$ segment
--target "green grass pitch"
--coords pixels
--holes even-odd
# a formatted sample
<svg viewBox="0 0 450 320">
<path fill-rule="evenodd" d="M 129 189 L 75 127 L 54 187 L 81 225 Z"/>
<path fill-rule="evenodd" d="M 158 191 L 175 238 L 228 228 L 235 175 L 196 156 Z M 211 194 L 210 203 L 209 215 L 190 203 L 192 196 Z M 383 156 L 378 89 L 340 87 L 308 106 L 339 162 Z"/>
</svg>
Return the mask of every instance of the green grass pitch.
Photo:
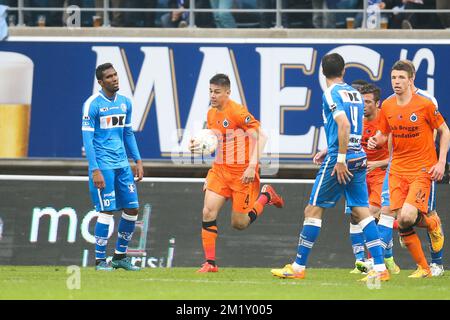
<svg viewBox="0 0 450 320">
<path fill-rule="evenodd" d="M 79 268 L 79 277 L 74 273 L 68 273 L 67 266 L 0 266 L 0 299 L 75 300 L 143 299 L 154 300 L 281 300 L 318 299 L 322 300 L 363 299 L 380 299 L 384 300 L 401 299 L 415 299 L 450 300 L 450 274 L 446 273 L 441 277 L 422 279 L 411 279 L 407 277 L 413 270 L 404 270 L 398 275 L 392 275 L 390 281 L 381 283 L 381 289 L 370 289 L 363 283 L 357 281 L 362 275 L 349 274 L 350 269 L 308 269 L 307 278 L 303 280 L 278 279 L 272 276 L 269 268 L 221 268 L 219 273 L 199 274 L 195 273 L 196 268 L 147 268 L 137 272 L 129 272 L 122 270 L 115 270 L 111 272 L 96 272 L 93 267 Z"/>
</svg>

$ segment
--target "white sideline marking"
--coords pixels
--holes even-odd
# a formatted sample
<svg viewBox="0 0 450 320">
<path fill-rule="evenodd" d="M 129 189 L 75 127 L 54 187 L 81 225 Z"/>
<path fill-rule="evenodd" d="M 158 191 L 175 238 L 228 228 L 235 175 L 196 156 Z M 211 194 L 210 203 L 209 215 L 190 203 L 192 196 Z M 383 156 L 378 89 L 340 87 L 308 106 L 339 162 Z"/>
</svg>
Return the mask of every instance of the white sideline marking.
<svg viewBox="0 0 450 320">
<path fill-rule="evenodd" d="M 56 176 L 34 175 L 0 175 L 0 181 L 66 181 L 71 182 L 84 181 L 88 181 L 88 176 Z M 145 182 L 152 182 L 187 183 L 204 183 L 205 179 L 203 178 L 181 178 L 159 177 L 148 177 L 143 179 L 140 183 Z M 261 183 L 286 184 L 313 184 L 315 180 L 311 179 L 261 179 Z"/>
</svg>

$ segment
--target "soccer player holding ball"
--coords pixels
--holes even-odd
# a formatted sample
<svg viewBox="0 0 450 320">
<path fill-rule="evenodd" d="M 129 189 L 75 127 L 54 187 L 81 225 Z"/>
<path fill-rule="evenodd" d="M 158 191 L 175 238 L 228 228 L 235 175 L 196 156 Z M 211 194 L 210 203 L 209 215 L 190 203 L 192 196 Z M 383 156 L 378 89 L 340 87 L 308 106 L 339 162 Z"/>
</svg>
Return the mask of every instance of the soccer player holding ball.
<svg viewBox="0 0 450 320">
<path fill-rule="evenodd" d="M 207 115 L 207 128 L 212 130 L 217 134 L 219 142 L 217 147 L 215 160 L 207 175 L 204 187 L 204 201 L 201 237 L 206 260 L 197 273 L 218 272 L 218 267 L 216 263 L 216 242 L 218 235 L 218 228 L 216 220 L 220 210 L 227 200 L 231 198 L 232 204 L 231 223 L 233 227 L 239 230 L 245 229 L 261 215 L 266 205 L 274 205 L 279 208 L 283 208 L 284 200 L 275 191 L 271 185 L 264 185 L 260 191 L 259 168 L 258 163 L 267 139 L 261 129 L 260 124 L 245 107 L 230 99 L 230 81 L 227 75 L 217 74 L 210 79 L 210 100 L 211 106 Z M 196 141 L 192 139 L 189 148 L 194 154 L 198 149 Z"/>
</svg>

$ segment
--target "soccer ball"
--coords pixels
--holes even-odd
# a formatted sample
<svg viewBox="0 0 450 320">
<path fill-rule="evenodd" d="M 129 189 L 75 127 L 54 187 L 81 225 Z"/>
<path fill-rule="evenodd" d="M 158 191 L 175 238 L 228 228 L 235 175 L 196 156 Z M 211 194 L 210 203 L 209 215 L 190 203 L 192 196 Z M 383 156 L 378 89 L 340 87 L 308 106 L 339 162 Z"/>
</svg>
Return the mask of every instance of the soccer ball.
<svg viewBox="0 0 450 320">
<path fill-rule="evenodd" d="M 201 129 L 193 138 L 193 142 L 196 147 L 194 153 L 198 154 L 209 155 L 213 153 L 216 149 L 218 144 L 218 139 L 216 135 L 213 130 L 207 129 Z"/>
</svg>

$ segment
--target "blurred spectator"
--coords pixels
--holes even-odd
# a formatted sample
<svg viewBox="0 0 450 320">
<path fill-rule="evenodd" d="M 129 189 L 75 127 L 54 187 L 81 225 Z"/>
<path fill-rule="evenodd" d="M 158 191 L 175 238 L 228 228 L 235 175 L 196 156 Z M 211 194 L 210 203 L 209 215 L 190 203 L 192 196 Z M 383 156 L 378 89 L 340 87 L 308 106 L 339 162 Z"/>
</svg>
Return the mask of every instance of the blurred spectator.
<svg viewBox="0 0 450 320">
<path fill-rule="evenodd" d="M 0 5 L 0 41 L 1 41 L 7 38 L 8 34 L 7 14 L 7 11 L 8 7 L 4 5 Z M 0 220 L 1 222 L 1 218 Z M 0 235 L 1 237 L 1 233 Z"/>
<path fill-rule="evenodd" d="M 314 12 L 312 17 L 312 21 L 314 28 L 330 28 L 335 25 L 334 18 L 334 13 Z M 320 10 L 324 9 L 328 9 L 326 0 L 312 0 L 312 8 Z"/>
<path fill-rule="evenodd" d="M 260 28 L 270 28 L 274 26 L 276 22 L 276 13 L 266 12 L 262 12 L 264 13 L 260 13 L 259 20 Z M 257 0 L 256 5 L 258 8 L 265 9 L 276 9 L 276 0 Z M 288 28 L 288 15 L 281 15 L 281 23 L 283 27 Z M 283 9 L 289 8 L 288 0 L 282 0 L 281 4 Z"/>
<path fill-rule="evenodd" d="M 217 28 L 236 28 L 236 23 L 234 18 L 232 12 L 213 12 L 214 19 L 216 24 Z M 220 9 L 218 10 L 227 9 L 231 9 L 232 5 L 232 1 L 230 0 L 208 0 L 210 1 L 210 5 L 212 9 Z"/>
<path fill-rule="evenodd" d="M 54 7 L 58 7 L 62 8 L 63 3 L 59 0 L 24 0 L 24 7 L 44 8 L 42 11 L 24 11 L 24 23 L 28 26 L 36 26 L 40 25 L 51 26 L 62 26 L 63 11 L 45 11 L 45 8 Z"/>
<path fill-rule="evenodd" d="M 441 23 L 444 28 L 450 28 L 450 13 L 438 13 Z M 436 0 L 436 9 L 450 9 L 450 1 L 448 0 Z"/>
<path fill-rule="evenodd" d="M 190 6 L 189 0 L 169 0 L 168 7 L 175 9 L 171 12 L 163 14 L 161 17 L 161 27 L 168 28 L 173 28 L 184 27 L 189 25 L 189 14 L 188 10 Z M 211 12 L 204 12 L 200 13 L 195 13 L 195 25 L 199 27 L 206 28 L 211 28 L 215 27 L 215 26 Z M 197 9 L 202 8 L 200 9 L 210 8 L 209 1 L 207 0 L 196 0 L 195 7 Z"/>
<path fill-rule="evenodd" d="M 118 20 L 118 25 L 114 26 L 125 27 L 155 27 L 155 12 L 124 12 L 122 21 Z M 156 8 L 156 0 L 118 0 L 121 8 L 142 8 L 147 9 Z"/>
<path fill-rule="evenodd" d="M 358 9 L 359 4 L 360 0 L 327 0 L 327 7 L 330 9 Z M 346 28 L 346 17 L 355 17 L 357 14 L 349 12 L 350 13 L 330 13 L 330 19 L 329 17 L 331 28 Z M 333 18 L 334 15 L 334 20 Z"/>
<path fill-rule="evenodd" d="M 260 27 L 260 17 L 261 13 L 255 12 L 234 12 L 233 16 L 235 20 L 237 28 L 256 28 Z M 248 10 L 252 10 L 261 9 L 258 5 L 259 0 L 238 0 L 240 1 L 235 0 L 233 8 L 238 9 Z"/>
<path fill-rule="evenodd" d="M 9 26 L 13 26 L 17 24 L 17 12 L 15 11 L 8 11 L 6 12 L 7 16 L 7 22 Z M 17 7 L 17 0 L 0 0 L 0 5 L 4 5 L 8 7 Z"/>
<path fill-rule="evenodd" d="M 435 13 L 419 13 L 401 12 L 404 10 L 410 10 L 433 9 L 437 8 L 435 0 L 383 0 L 386 6 L 386 10 L 391 8 L 398 10 L 398 14 L 393 14 L 389 23 L 391 28 L 414 29 L 430 29 L 443 28 Z"/>
<path fill-rule="evenodd" d="M 306 12 L 302 12 L 300 13 L 285 13 L 282 18 L 283 26 L 289 28 L 313 28 L 312 19 L 312 13 Z M 312 0 L 284 0 L 283 3 L 283 9 L 312 9 Z"/>
</svg>

